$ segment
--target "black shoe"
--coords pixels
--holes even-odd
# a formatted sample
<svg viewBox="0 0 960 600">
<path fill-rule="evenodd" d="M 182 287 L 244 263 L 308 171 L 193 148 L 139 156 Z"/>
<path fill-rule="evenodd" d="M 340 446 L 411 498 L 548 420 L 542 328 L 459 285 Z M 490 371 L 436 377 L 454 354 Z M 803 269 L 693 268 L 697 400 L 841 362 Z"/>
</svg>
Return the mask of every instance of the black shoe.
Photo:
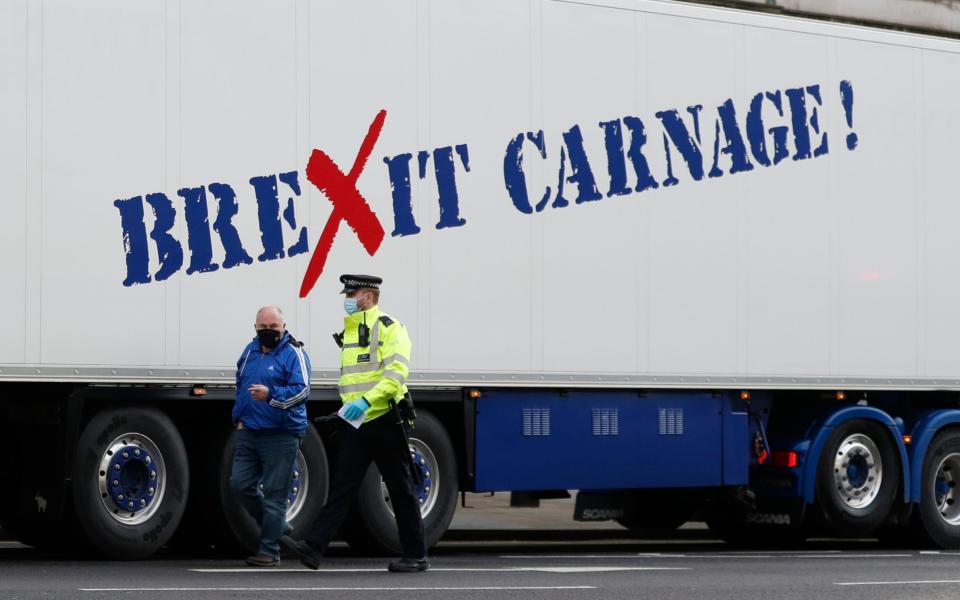
<svg viewBox="0 0 960 600">
<path fill-rule="evenodd" d="M 280 563 L 279 559 L 265 554 L 260 553 L 249 557 L 246 559 L 246 563 L 251 566 L 258 567 L 275 567 Z"/>
<path fill-rule="evenodd" d="M 303 565 L 309 568 L 316 570 L 320 568 L 322 554 L 316 551 L 306 541 L 297 541 L 286 535 L 282 535 L 279 540 L 280 544 L 286 549 L 297 556 Z"/>
<path fill-rule="evenodd" d="M 400 560 L 389 564 L 388 569 L 391 572 L 419 572 L 426 571 L 430 566 L 429 560 L 425 557 L 420 559 L 412 558 L 403 558 Z"/>
</svg>

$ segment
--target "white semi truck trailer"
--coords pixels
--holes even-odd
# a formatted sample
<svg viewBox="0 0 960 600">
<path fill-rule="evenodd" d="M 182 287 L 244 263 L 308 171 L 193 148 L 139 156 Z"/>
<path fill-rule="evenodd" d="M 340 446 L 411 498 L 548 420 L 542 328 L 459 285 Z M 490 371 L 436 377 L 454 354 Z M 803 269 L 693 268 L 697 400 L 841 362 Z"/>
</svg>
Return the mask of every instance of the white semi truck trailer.
<svg viewBox="0 0 960 600">
<path fill-rule="evenodd" d="M 409 383 L 420 415 L 410 445 L 424 478 L 419 490 L 431 545 L 449 526 L 460 492 L 510 491 L 529 500 L 578 490 L 575 518 L 614 518 L 630 528 L 670 527 L 700 517 L 729 541 L 797 541 L 812 531 L 921 539 L 948 548 L 960 547 L 960 211 L 956 160 L 960 128 L 960 41 L 655 0 L 160 2 L 3 1 L 0 5 L 0 179 L 2 183 L 0 399 L 0 523 L 25 542 L 62 548 L 84 543 L 117 558 L 144 558 L 164 544 L 252 543 L 257 530 L 229 493 L 235 363 L 260 305 L 279 305 L 314 364 L 310 410 L 316 417 L 337 408 L 338 349 L 329 336 L 342 328 L 337 275 L 349 271 L 383 276 L 382 307 L 411 331 L 414 352 Z M 293 525 L 312 520 L 324 500 L 335 442 L 308 431 L 289 495 Z M 384 551 L 398 546 L 387 499 L 373 467 L 343 537 L 358 547 Z"/>
</svg>

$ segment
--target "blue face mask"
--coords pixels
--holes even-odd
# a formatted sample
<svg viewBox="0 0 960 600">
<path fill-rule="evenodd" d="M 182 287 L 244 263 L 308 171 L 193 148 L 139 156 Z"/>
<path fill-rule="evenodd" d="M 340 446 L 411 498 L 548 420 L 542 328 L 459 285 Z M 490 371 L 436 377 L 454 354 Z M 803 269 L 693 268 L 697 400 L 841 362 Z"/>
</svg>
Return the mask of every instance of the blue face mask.
<svg viewBox="0 0 960 600">
<path fill-rule="evenodd" d="M 358 311 L 357 298 L 344 298 L 344 306 L 345 312 L 349 315 L 351 315 Z"/>
</svg>

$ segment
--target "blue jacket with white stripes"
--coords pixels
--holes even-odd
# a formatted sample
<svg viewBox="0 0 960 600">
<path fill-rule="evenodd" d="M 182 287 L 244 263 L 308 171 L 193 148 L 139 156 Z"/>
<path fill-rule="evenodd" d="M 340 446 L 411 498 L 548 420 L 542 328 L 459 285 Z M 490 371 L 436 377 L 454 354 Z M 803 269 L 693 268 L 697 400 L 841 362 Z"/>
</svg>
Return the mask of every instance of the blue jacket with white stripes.
<svg viewBox="0 0 960 600">
<path fill-rule="evenodd" d="M 242 353 L 237 363 L 236 388 L 236 399 L 232 414 L 233 423 L 243 423 L 245 428 L 256 431 L 286 431 L 301 436 L 307 427 L 306 402 L 308 398 L 311 367 L 310 359 L 300 344 L 285 332 L 278 345 L 267 353 L 262 352 L 259 340 L 255 337 Z M 266 401 L 256 401 L 247 389 L 254 384 L 264 385 L 270 390 Z"/>
</svg>

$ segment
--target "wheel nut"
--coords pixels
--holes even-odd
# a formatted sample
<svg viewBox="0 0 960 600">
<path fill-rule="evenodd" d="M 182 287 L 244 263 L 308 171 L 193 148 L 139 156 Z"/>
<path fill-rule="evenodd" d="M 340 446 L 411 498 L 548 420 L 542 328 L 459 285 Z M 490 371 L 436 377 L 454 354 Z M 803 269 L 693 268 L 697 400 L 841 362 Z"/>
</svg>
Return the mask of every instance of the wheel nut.
<svg viewBox="0 0 960 600">
<path fill-rule="evenodd" d="M 123 494 L 119 494 L 117 497 L 118 502 L 119 501 L 123 501 L 124 497 Z"/>
<path fill-rule="evenodd" d="M 148 465 L 152 464 L 152 460 L 150 456 L 147 456 L 145 459 L 145 463 Z"/>
<path fill-rule="evenodd" d="M 117 480 L 113 480 L 112 483 L 113 486 L 119 486 L 119 481 Z"/>
<path fill-rule="evenodd" d="M 141 456 L 141 450 L 139 449 L 135 449 L 134 454 L 134 455 L 138 457 Z"/>
<path fill-rule="evenodd" d="M 298 493 L 299 489 L 298 487 L 294 487 L 293 486 L 292 491 L 294 494 Z"/>
<path fill-rule="evenodd" d="M 148 494 L 153 495 L 155 492 L 155 488 L 151 487 L 148 490 Z"/>
<path fill-rule="evenodd" d="M 143 499 L 141 499 L 140 502 L 140 506 L 143 507 L 146 505 L 146 501 Z"/>
<path fill-rule="evenodd" d="M 119 469 L 121 468 L 119 464 L 115 464 L 114 466 L 114 470 L 117 471 L 121 470 Z"/>
<path fill-rule="evenodd" d="M 294 477 L 295 479 L 299 479 L 300 477 L 300 473 L 299 471 L 295 471 L 294 473 Z"/>
<path fill-rule="evenodd" d="M 134 504 L 131 500 L 129 503 L 128 501 L 128 508 L 132 509 L 134 508 Z"/>
<path fill-rule="evenodd" d="M 125 451 L 125 452 L 122 453 L 122 455 L 124 459 L 128 459 L 129 457 L 129 453 Z"/>
<path fill-rule="evenodd" d="M 152 479 L 156 479 L 157 475 L 156 471 L 151 471 L 151 473 L 150 475 Z"/>
</svg>

